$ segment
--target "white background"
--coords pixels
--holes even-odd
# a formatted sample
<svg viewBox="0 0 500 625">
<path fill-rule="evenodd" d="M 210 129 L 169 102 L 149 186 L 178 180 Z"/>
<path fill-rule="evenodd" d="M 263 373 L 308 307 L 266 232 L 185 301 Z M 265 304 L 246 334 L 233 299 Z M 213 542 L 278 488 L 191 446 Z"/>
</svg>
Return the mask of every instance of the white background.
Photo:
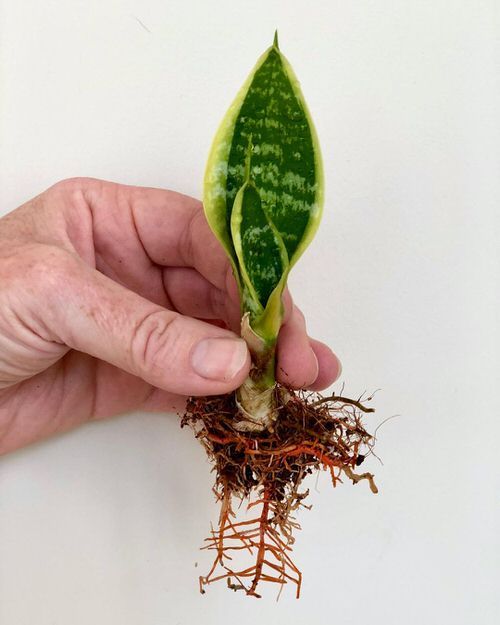
<svg viewBox="0 0 500 625">
<path fill-rule="evenodd" d="M 295 555 L 305 575 L 302 599 L 297 602 L 289 588 L 276 604 L 274 588 L 260 601 L 213 586 L 205 596 L 198 595 L 197 576 L 208 568 L 208 554 L 197 550 L 217 512 L 211 492 L 212 477 L 201 448 L 173 415 L 130 415 L 84 428 L 0 459 L 0 625 L 143 625 L 293 623 L 493 625 L 499 621 L 499 523 L 498 330 L 493 324 L 498 303 L 500 51 L 500 11 L 497 0 L 332 0 L 328 1 L 50 0 L 1 0 L 0 214 L 7 212 L 64 176 L 87 175 L 134 184 L 168 187 L 199 197 L 206 155 L 219 120 L 259 54 L 269 45 L 278 26 L 281 48 L 293 64 L 315 120 L 324 153 L 328 197 L 322 228 L 290 279 L 295 297 L 307 314 L 311 334 L 331 343 L 343 361 L 346 390 L 354 395 L 379 388 L 372 428 L 386 417 L 399 414 L 379 430 L 378 453 L 385 463 L 371 462 L 381 493 L 374 497 L 363 484 L 332 489 L 325 474 L 311 484 L 313 511 L 301 513 Z"/>
</svg>

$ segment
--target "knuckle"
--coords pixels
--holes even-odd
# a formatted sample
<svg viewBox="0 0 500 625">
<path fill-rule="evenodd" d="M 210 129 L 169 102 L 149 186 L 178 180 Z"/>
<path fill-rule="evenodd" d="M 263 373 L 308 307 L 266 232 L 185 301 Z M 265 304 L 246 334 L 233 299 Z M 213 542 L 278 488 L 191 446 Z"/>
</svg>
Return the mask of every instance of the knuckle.
<svg viewBox="0 0 500 625">
<path fill-rule="evenodd" d="M 86 187 L 91 182 L 92 178 L 80 177 L 69 177 L 56 182 L 53 186 L 48 189 L 48 192 L 72 192 Z"/>
<path fill-rule="evenodd" d="M 40 244 L 24 245 L 21 250 L 14 250 L 14 253 L 2 260 L 0 272 L 3 284 L 17 285 L 21 283 L 32 288 L 50 289 L 55 285 L 66 279 L 72 265 L 76 264 L 76 260 L 63 249 L 52 245 Z"/>
<path fill-rule="evenodd" d="M 180 350 L 181 331 L 180 324 L 180 315 L 162 310 L 154 310 L 141 319 L 135 326 L 133 330 L 131 348 L 133 367 L 142 376 L 147 375 L 151 381 L 164 379 L 168 364 Z"/>
<path fill-rule="evenodd" d="M 27 279 L 37 287 L 47 290 L 53 291 L 54 288 L 68 282 L 79 264 L 76 258 L 63 249 L 52 245 L 38 245 L 35 254 L 35 250 L 28 251 L 24 259 L 22 270 Z"/>
<path fill-rule="evenodd" d="M 66 299 L 73 285 L 77 283 L 78 260 L 62 249 L 52 246 L 39 244 L 28 247 L 0 262 L 0 282 L 2 286 L 0 294 L 0 306 L 30 320 L 29 325 L 36 334 L 52 342 L 60 342 L 59 328 L 61 312 L 66 306 Z"/>
<path fill-rule="evenodd" d="M 59 181 L 45 191 L 42 195 L 45 199 L 46 204 L 51 207 L 53 203 L 57 206 L 64 207 L 69 203 L 77 202 L 83 198 L 86 198 L 88 192 L 92 192 L 99 191 L 103 188 L 104 182 L 97 179 L 84 177 L 71 177 Z"/>
</svg>

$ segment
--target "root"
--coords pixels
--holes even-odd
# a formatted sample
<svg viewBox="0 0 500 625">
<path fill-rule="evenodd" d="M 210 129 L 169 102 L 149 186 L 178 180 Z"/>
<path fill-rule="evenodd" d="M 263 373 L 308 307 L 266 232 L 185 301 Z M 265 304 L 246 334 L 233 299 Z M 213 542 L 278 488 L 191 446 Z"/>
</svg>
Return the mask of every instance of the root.
<svg viewBox="0 0 500 625">
<path fill-rule="evenodd" d="M 274 390 L 278 416 L 272 430 L 257 433 L 239 431 L 235 426 L 237 419 L 237 407 L 234 395 L 190 399 L 181 424 L 192 427 L 214 465 L 216 476 L 214 491 L 221 505 L 218 529 L 213 529 L 203 548 L 216 552 L 209 574 L 200 577 L 200 590 L 203 594 L 207 585 L 225 579 L 230 589 L 243 591 L 249 596 L 260 597 L 257 591 L 260 584 L 266 582 L 278 584 L 280 588 L 289 583 L 295 586 L 297 599 L 300 594 L 302 575 L 291 558 L 295 530 L 301 529 L 294 516 L 299 507 L 307 507 L 303 502 L 309 492 L 298 490 L 304 478 L 315 471 L 328 470 L 335 488 L 344 475 L 355 484 L 363 480 L 367 481 L 373 494 L 378 492 L 371 473 L 355 473 L 354 468 L 363 462 L 362 448 L 371 449 L 372 439 L 361 423 L 361 414 L 374 411 L 358 401 L 335 395 L 326 398 L 277 386 Z M 238 522 L 231 505 L 238 500 L 248 500 L 247 512 L 260 505 L 260 515 Z M 250 561 L 249 566 L 234 566 L 232 556 L 238 555 L 238 561 L 246 553 Z"/>
<path fill-rule="evenodd" d="M 300 596 L 301 574 L 288 555 L 291 548 L 273 525 L 272 519 L 276 516 L 276 503 L 265 493 L 263 498 L 249 505 L 261 505 L 261 514 L 256 518 L 235 523 L 232 521 L 233 513 L 228 494 L 222 506 L 223 512 L 218 530 L 212 529 L 211 537 L 207 538 L 204 549 L 215 550 L 217 555 L 207 576 L 200 576 L 200 592 L 205 593 L 205 586 L 225 578 L 229 588 L 233 590 L 244 590 L 248 596 L 260 597 L 256 590 L 260 582 L 271 582 L 283 585 L 289 581 L 296 585 L 296 597 Z M 237 570 L 231 566 L 231 552 L 246 550 L 253 556 L 255 553 L 255 563 L 249 567 Z M 217 568 L 221 571 L 216 575 Z"/>
</svg>

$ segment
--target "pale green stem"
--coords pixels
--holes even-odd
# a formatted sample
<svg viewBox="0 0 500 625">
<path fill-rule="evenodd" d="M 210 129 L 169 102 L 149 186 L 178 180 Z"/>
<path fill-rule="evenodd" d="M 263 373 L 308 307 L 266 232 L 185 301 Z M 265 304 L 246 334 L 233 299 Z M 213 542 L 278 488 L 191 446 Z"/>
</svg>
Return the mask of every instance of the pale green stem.
<svg viewBox="0 0 500 625">
<path fill-rule="evenodd" d="M 243 431 L 260 432 L 272 426 L 276 416 L 274 402 L 275 372 L 275 353 L 276 341 L 269 342 L 264 340 L 251 329 L 248 314 L 243 316 L 241 336 L 247 341 L 252 358 L 253 366 L 249 376 L 237 392 L 237 399 L 240 410 L 241 420 L 235 424 L 236 429 Z"/>
</svg>

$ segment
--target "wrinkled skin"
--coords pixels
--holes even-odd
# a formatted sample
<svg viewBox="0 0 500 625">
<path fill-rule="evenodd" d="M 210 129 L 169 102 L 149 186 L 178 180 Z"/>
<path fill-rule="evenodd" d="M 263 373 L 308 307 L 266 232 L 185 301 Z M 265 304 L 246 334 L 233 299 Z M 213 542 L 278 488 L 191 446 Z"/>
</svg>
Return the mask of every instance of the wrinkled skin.
<svg viewBox="0 0 500 625">
<path fill-rule="evenodd" d="M 183 409 L 186 396 L 226 393 L 238 387 L 249 373 L 250 361 L 246 348 L 237 337 L 240 315 L 237 289 L 225 255 L 207 225 L 200 201 L 171 191 L 127 186 L 91 179 L 72 179 L 60 182 L 0 220 L 0 453 L 4 453 L 93 419 L 99 419 L 132 410 L 174 411 Z M 329 348 L 307 336 L 303 316 L 285 293 L 285 322 L 279 335 L 277 377 L 282 382 L 296 388 L 305 387 L 318 390 L 329 386 L 339 374 L 341 364 Z M 198 352 L 198 366 L 194 367 L 196 346 L 204 339 L 221 348 Z M 236 344 L 239 358 L 232 356 Z M 200 365 L 200 353 L 207 355 Z"/>
</svg>

